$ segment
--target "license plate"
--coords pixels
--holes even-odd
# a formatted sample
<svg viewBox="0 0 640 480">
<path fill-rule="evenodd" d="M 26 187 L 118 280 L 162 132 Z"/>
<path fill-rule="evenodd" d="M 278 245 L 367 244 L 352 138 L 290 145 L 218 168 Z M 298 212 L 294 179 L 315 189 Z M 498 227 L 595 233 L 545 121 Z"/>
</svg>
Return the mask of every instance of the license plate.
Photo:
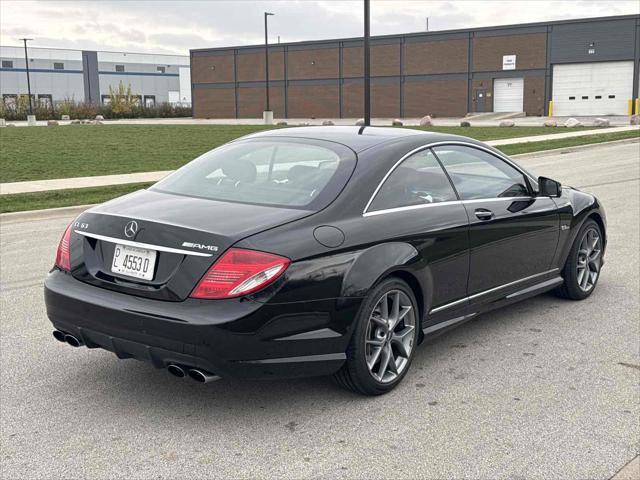
<svg viewBox="0 0 640 480">
<path fill-rule="evenodd" d="M 146 280 L 152 280 L 157 252 L 152 250 L 116 244 L 115 247 L 111 271 L 120 274 Z"/>
</svg>

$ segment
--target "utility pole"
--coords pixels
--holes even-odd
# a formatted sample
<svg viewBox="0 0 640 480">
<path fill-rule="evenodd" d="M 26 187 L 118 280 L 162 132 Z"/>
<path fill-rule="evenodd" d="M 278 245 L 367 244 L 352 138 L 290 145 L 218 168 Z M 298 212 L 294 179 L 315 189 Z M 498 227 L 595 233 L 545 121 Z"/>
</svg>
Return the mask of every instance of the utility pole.
<svg viewBox="0 0 640 480">
<path fill-rule="evenodd" d="M 371 119 L 370 104 L 370 27 L 370 0 L 364 0 L 364 126 L 370 126 Z"/>
<path fill-rule="evenodd" d="M 428 33 L 429 29 L 429 17 L 426 17 L 426 30 Z"/>
<path fill-rule="evenodd" d="M 268 44 L 268 16 L 272 16 L 276 14 L 264 11 L 264 23 L 265 45 L 265 75 L 266 83 L 265 87 L 266 95 L 266 105 L 265 112 L 263 116 L 266 123 L 272 123 L 272 113 L 271 116 L 271 121 L 268 122 L 267 116 L 271 115 L 266 112 L 271 112 L 270 108 L 269 89 L 269 67 Z"/>
<path fill-rule="evenodd" d="M 29 61 L 27 49 L 27 41 L 34 40 L 30 38 L 22 38 L 24 45 L 25 61 L 26 65 L 27 85 L 28 89 L 29 109 L 29 115 L 33 115 L 32 94 L 31 96 L 30 80 Z"/>
</svg>

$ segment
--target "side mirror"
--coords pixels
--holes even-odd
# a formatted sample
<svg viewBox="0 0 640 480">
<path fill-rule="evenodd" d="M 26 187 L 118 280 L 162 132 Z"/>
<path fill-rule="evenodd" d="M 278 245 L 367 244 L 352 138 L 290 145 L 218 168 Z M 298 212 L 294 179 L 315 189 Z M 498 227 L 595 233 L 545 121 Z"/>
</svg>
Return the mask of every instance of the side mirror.
<svg viewBox="0 0 640 480">
<path fill-rule="evenodd" d="M 546 177 L 541 177 L 538 178 L 539 191 L 538 196 L 560 197 L 562 192 L 562 188 L 560 183 L 556 181 Z"/>
</svg>

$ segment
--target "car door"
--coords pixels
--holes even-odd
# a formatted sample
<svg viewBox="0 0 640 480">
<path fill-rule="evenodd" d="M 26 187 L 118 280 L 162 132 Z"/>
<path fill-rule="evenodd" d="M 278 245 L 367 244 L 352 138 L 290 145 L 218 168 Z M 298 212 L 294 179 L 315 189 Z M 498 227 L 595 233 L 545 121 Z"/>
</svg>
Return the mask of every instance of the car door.
<svg viewBox="0 0 640 480">
<path fill-rule="evenodd" d="M 420 254 L 419 269 L 423 272 L 428 284 L 430 307 L 436 307 L 466 297 L 468 266 L 468 217 L 442 167 L 429 149 L 425 148 L 410 154 L 389 172 L 368 203 L 364 215 L 372 231 L 385 231 L 395 240 L 411 243 Z"/>
<path fill-rule="evenodd" d="M 521 283 L 551 271 L 559 234 L 559 216 L 555 202 L 549 197 L 535 196 L 527 176 L 512 164 L 489 151 L 478 146 L 450 144 L 433 147 L 435 154 L 443 165 L 463 202 L 469 218 L 470 263 L 467 296 L 472 297 L 498 290 L 522 287 Z"/>
</svg>

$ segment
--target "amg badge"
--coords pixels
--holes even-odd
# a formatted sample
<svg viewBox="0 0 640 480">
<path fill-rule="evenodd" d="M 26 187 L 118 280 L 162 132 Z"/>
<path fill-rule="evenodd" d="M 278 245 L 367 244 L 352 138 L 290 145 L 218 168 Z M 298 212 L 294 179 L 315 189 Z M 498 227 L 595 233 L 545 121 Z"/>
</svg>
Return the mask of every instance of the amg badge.
<svg viewBox="0 0 640 480">
<path fill-rule="evenodd" d="M 199 244 L 200 243 L 184 242 L 182 244 L 183 247 L 187 247 L 192 248 L 203 250 L 208 250 L 213 252 L 217 252 L 218 250 L 218 246 Z"/>
</svg>

